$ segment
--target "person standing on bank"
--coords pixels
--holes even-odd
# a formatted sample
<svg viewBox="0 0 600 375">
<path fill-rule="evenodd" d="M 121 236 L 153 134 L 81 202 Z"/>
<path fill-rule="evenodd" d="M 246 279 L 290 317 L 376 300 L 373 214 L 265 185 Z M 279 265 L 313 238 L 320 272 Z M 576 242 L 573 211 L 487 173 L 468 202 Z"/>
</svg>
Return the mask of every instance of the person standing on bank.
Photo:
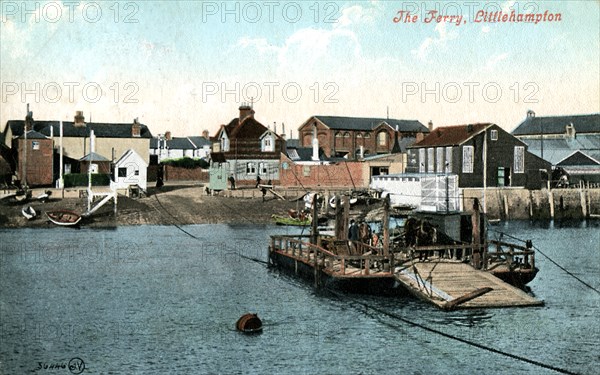
<svg viewBox="0 0 600 375">
<path fill-rule="evenodd" d="M 231 186 L 231 190 L 235 190 L 235 179 L 233 175 L 234 174 L 231 174 L 228 180 L 229 180 Z"/>
<path fill-rule="evenodd" d="M 261 182 L 261 180 L 260 175 L 257 175 L 256 182 L 256 186 L 254 187 L 258 188 Z"/>
</svg>

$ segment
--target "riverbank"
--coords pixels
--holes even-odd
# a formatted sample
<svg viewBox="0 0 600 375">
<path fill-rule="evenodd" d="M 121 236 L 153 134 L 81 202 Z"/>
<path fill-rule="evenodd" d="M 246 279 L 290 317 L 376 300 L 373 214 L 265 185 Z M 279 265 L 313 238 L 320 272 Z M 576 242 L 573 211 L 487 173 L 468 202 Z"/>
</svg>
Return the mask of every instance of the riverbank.
<svg viewBox="0 0 600 375">
<path fill-rule="evenodd" d="M 182 186 L 165 186 L 159 190 L 154 188 L 149 189 L 149 195 L 135 200 L 124 196 L 118 196 L 117 216 L 114 215 L 112 201 L 102 207 L 82 224 L 87 227 L 109 227 L 129 225 L 177 225 L 200 224 L 265 224 L 272 223 L 271 214 L 283 214 L 292 208 L 297 208 L 297 202 L 279 200 L 270 193 L 263 202 L 261 193 L 253 198 L 234 198 L 206 195 L 203 186 Z M 0 202 L 0 227 L 9 228 L 34 227 L 48 227 L 53 225 L 46 219 L 45 212 L 60 209 L 66 209 L 81 213 L 87 211 L 87 202 L 85 198 L 63 198 L 53 196 L 45 203 L 33 200 L 28 203 L 38 212 L 38 218 L 27 221 L 20 212 L 24 205 L 8 198 Z"/>
</svg>

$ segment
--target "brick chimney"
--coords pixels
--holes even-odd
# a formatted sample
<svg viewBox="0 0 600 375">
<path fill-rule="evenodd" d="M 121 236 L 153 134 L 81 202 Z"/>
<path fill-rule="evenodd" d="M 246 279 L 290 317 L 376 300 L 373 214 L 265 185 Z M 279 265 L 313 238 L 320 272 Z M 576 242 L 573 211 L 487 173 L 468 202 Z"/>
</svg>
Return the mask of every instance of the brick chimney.
<svg viewBox="0 0 600 375">
<path fill-rule="evenodd" d="M 138 118 L 134 118 L 131 130 L 132 137 L 140 137 L 141 135 L 141 126 L 138 121 Z"/>
<path fill-rule="evenodd" d="M 204 131 L 203 129 L 202 136 L 203 137 L 208 140 L 209 138 L 209 131 L 205 129 Z"/>
<path fill-rule="evenodd" d="M 172 138 L 171 132 L 170 131 L 166 131 L 168 132 L 165 132 L 164 138 L 167 140 L 171 140 Z"/>
<path fill-rule="evenodd" d="M 29 131 L 33 130 L 33 122 L 34 122 L 33 118 L 33 114 L 29 107 L 29 102 L 27 105 L 27 112 L 25 120 L 24 129 L 25 132 L 29 132 Z"/>
<path fill-rule="evenodd" d="M 76 111 L 76 114 L 74 118 L 74 126 L 77 127 L 85 127 L 85 118 L 83 114 L 83 111 Z"/>
<path fill-rule="evenodd" d="M 242 104 L 239 108 L 239 121 L 240 123 L 244 121 L 247 117 L 249 117 L 253 118 L 255 113 L 252 107 L 252 106 L 247 103 L 242 103 Z"/>
<path fill-rule="evenodd" d="M 433 128 L 433 123 L 431 119 L 428 123 L 428 128 L 429 132 L 432 132 Z"/>
</svg>

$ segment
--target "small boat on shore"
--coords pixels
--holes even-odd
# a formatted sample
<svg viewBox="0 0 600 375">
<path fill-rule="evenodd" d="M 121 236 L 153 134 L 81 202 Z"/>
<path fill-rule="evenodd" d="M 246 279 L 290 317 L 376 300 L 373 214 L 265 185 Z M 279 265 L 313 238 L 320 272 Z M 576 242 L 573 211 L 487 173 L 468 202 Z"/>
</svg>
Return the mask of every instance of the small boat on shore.
<svg viewBox="0 0 600 375">
<path fill-rule="evenodd" d="M 25 207 L 23 207 L 21 211 L 24 217 L 28 220 L 32 220 L 37 217 L 37 213 L 33 207 L 29 206 Z"/>
<path fill-rule="evenodd" d="M 54 211 L 50 211 L 46 212 L 48 219 L 52 222 L 57 225 L 64 226 L 73 226 L 78 224 L 82 220 L 82 216 L 72 211 L 66 210 L 56 210 Z"/>
<path fill-rule="evenodd" d="M 38 200 L 45 203 L 49 198 L 52 194 L 52 191 L 48 190 L 47 190 L 40 194 L 35 198 Z"/>
</svg>

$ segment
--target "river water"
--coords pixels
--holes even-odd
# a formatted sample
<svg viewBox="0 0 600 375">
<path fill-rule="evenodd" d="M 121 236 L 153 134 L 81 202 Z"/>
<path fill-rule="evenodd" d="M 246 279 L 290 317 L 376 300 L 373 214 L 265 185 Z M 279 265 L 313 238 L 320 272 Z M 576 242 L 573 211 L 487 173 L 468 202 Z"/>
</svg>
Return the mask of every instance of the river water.
<svg viewBox="0 0 600 375">
<path fill-rule="evenodd" d="M 114 230 L 34 229 L 0 230 L 0 374 L 257 374 L 551 374 L 555 371 L 514 358 L 498 354 L 410 325 L 381 311 L 477 344 L 571 372 L 586 374 L 600 374 L 600 296 L 556 267 L 539 254 L 536 259 L 540 273 L 529 285 L 537 297 L 545 301 L 545 307 L 444 312 L 412 298 L 358 296 L 348 298 L 315 291 L 309 283 L 292 278 L 247 258 L 266 260 L 269 234 L 290 233 L 288 228 L 264 226 L 199 225 L 182 227 L 150 226 L 121 227 Z M 491 228 L 534 241 L 535 247 L 594 287 L 600 290 L 600 223 L 592 222 L 568 225 L 512 222 Z M 234 322 L 246 312 L 257 312 L 264 322 L 264 333 L 248 337 L 235 331 Z"/>
</svg>

